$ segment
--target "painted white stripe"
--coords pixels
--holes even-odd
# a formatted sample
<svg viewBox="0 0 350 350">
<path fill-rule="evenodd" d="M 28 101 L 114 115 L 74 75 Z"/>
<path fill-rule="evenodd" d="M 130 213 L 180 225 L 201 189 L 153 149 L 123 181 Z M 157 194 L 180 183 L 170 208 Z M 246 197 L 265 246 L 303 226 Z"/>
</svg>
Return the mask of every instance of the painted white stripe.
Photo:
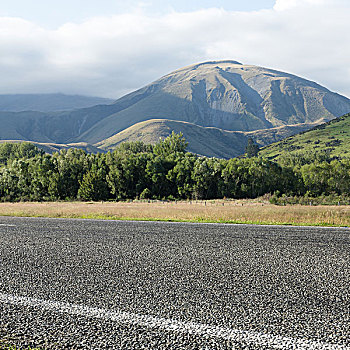
<svg viewBox="0 0 350 350">
<path fill-rule="evenodd" d="M 168 331 L 193 334 L 205 337 L 214 337 L 232 341 L 260 346 L 266 346 L 277 349 L 293 349 L 350 350 L 350 348 L 345 346 L 340 345 L 295 338 L 286 337 L 275 335 L 229 328 L 214 326 L 192 322 L 186 322 L 163 318 L 120 311 L 110 310 L 80 305 L 19 296 L 0 293 L 0 303 L 28 307 L 38 308 L 49 311 L 113 321 L 120 323 L 136 325 Z"/>
<path fill-rule="evenodd" d="M 0 223 L 0 226 L 10 227 L 14 227 L 17 225 L 11 224 L 4 224 Z"/>
</svg>

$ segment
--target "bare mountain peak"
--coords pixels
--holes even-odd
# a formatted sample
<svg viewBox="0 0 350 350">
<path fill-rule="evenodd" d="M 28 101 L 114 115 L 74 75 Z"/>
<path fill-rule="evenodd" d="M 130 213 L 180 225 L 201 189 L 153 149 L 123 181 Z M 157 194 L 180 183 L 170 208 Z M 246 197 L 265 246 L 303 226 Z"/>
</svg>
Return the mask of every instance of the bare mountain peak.
<svg viewBox="0 0 350 350">
<path fill-rule="evenodd" d="M 184 67 L 177 70 L 174 72 L 178 72 L 184 70 L 196 70 L 200 68 L 211 67 L 216 67 L 220 68 L 234 65 L 237 66 L 237 65 L 242 66 L 243 64 L 237 61 L 231 60 L 220 60 L 216 61 L 208 61 L 195 64 Z"/>
</svg>

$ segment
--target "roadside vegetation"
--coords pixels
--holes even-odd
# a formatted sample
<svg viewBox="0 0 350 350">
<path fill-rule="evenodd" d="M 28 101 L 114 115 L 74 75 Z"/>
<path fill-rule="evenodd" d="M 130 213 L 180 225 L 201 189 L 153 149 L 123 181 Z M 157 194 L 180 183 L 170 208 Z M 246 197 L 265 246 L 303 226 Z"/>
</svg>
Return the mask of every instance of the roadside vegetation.
<svg viewBox="0 0 350 350">
<path fill-rule="evenodd" d="M 252 157 L 224 159 L 202 157 L 186 151 L 187 143 L 181 134 L 173 134 L 154 145 L 147 145 L 141 142 L 123 143 L 113 151 L 107 153 L 90 154 L 78 149 L 63 150 L 52 155 L 46 154 L 30 143 L 7 143 L 0 145 L 0 198 L 1 202 L 78 200 L 88 201 L 167 200 L 253 199 L 265 195 L 270 195 L 271 203 L 283 205 L 288 204 L 349 204 L 350 192 L 350 160 L 330 158 L 326 153 L 311 153 L 296 156 L 289 154 L 279 158 L 278 163 L 259 157 L 254 156 L 257 152 L 253 144 L 247 153 Z"/>
<path fill-rule="evenodd" d="M 283 205 L 277 206 L 269 203 L 267 199 L 261 198 L 254 200 L 219 200 L 197 201 L 150 201 L 102 202 L 34 202 L 0 203 L 0 216 L 39 217 L 72 218 L 118 220 L 134 220 L 180 222 L 251 224 L 307 225 L 314 226 L 337 226 L 350 227 L 350 207 L 342 205 L 331 206 L 305 205 Z"/>
</svg>

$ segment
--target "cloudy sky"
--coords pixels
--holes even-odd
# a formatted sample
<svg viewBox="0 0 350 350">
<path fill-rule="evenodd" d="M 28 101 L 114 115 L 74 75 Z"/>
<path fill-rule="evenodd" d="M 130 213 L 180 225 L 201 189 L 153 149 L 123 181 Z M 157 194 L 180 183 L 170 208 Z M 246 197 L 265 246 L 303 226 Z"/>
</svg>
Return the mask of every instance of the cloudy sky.
<svg viewBox="0 0 350 350">
<path fill-rule="evenodd" d="M 243 63 L 263 66 L 296 74 L 317 82 L 350 98 L 350 20 L 350 0 L 142 0 L 12 0 L 0 2 L 0 93 L 43 93 L 58 92 L 102 96 L 115 98 L 143 86 L 180 67 L 208 60 L 233 59 Z"/>
</svg>

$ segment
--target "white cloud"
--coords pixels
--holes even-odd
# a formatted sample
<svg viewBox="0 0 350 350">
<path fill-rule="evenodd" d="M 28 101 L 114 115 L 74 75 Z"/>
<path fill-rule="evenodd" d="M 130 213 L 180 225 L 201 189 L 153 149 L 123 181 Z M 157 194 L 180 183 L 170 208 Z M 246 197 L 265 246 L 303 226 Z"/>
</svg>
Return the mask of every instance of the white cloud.
<svg viewBox="0 0 350 350">
<path fill-rule="evenodd" d="M 348 68 L 350 23 L 348 17 L 350 7 L 347 0 L 277 0 L 274 9 L 251 12 L 231 12 L 216 8 L 187 13 L 171 12 L 165 15 L 151 15 L 139 10 L 127 14 L 93 18 L 81 23 L 68 23 L 55 30 L 47 30 L 22 19 L 10 18 L 0 18 L 0 70 L 1 78 L 0 93 L 31 92 L 52 92 L 56 91 L 117 97 L 131 90 L 136 89 L 173 70 L 195 62 L 216 59 L 231 59 L 286 71 L 309 78 L 350 97 L 350 72 Z"/>
<path fill-rule="evenodd" d="M 274 9 L 279 11 L 283 11 L 298 7 L 313 6 L 317 6 L 322 5 L 327 3 L 327 0 L 276 0 L 275 4 Z"/>
</svg>

